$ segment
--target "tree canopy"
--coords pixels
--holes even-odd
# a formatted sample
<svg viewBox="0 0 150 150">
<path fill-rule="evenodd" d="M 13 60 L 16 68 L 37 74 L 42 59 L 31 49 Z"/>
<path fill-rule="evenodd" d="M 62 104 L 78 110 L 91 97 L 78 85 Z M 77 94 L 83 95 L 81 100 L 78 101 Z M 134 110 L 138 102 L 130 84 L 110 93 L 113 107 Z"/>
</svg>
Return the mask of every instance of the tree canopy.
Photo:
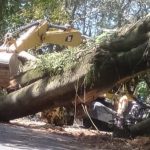
<svg viewBox="0 0 150 150">
<path fill-rule="evenodd" d="M 30 0 L 32 1 L 26 0 L 1 0 L 0 3 L 0 29 L 1 33 L 5 33 L 9 30 L 13 30 L 17 27 L 33 20 L 38 19 L 47 19 L 51 22 L 60 23 L 71 23 L 77 28 L 84 34 L 90 36 L 94 36 L 98 35 L 107 29 L 115 29 L 124 25 L 129 24 L 135 22 L 146 15 L 150 12 L 150 4 L 149 0 L 79 0 L 64 0 L 60 1 L 50 0 Z"/>
</svg>

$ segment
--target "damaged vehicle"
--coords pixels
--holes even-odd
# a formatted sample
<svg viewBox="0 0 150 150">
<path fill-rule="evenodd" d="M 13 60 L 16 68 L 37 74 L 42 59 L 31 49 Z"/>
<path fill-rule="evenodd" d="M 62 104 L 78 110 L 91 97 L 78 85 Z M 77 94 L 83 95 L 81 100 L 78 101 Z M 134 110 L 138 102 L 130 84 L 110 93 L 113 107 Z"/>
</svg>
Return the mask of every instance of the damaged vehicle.
<svg viewBox="0 0 150 150">
<path fill-rule="evenodd" d="M 96 99 L 96 100 L 89 104 L 88 109 L 88 111 L 89 115 L 85 115 L 87 116 L 83 118 L 83 123 L 84 127 L 88 128 L 96 126 L 100 131 L 111 131 L 115 137 L 128 137 L 135 136 L 130 132 L 131 127 L 141 122 L 150 118 L 150 104 L 146 103 L 143 98 L 139 96 L 138 98 L 134 99 L 131 101 L 129 101 L 128 106 L 127 106 L 123 116 L 122 117 L 118 115 L 117 110 L 116 110 L 112 100 L 110 100 L 104 97 L 100 97 Z M 121 122 L 121 127 L 120 125 Z M 90 115 L 90 119 L 89 117 Z"/>
<path fill-rule="evenodd" d="M 112 131 L 112 127 L 114 119 L 114 116 L 116 116 L 116 111 L 114 111 L 114 107 L 111 101 L 112 100 L 109 100 L 104 97 L 98 97 L 97 99 L 91 102 L 88 106 L 88 110 L 89 116 L 87 115 L 83 118 L 83 126 L 87 128 L 93 127 L 93 123 L 95 124 L 98 129 L 108 131 Z M 92 120 L 92 122 L 89 117 L 90 116 Z"/>
</svg>

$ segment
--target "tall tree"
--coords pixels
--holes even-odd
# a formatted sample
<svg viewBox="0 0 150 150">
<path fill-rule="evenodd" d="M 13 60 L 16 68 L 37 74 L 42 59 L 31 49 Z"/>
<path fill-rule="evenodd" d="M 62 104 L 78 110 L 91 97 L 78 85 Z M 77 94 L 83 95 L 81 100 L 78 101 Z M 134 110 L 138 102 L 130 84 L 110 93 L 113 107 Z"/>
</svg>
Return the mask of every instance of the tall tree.
<svg viewBox="0 0 150 150">
<path fill-rule="evenodd" d="M 6 0 L 0 0 L 0 21 L 2 21 L 4 17 L 5 13 L 4 12 L 6 8 L 8 1 Z"/>
</svg>

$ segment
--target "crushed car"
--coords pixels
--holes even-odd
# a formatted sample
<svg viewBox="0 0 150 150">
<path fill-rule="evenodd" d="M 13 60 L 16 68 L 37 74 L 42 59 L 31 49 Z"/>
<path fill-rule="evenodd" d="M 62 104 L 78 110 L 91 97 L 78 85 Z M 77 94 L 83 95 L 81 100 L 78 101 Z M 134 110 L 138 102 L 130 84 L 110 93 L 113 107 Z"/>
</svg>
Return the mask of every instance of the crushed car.
<svg viewBox="0 0 150 150">
<path fill-rule="evenodd" d="M 120 117 L 115 109 L 114 105 L 112 101 L 113 100 L 108 99 L 104 97 L 98 97 L 98 98 L 89 104 L 88 109 L 89 116 L 87 114 L 83 119 L 83 126 L 87 128 L 94 127 L 93 124 L 94 123 L 99 130 L 104 131 L 109 131 L 113 132 L 113 135 L 119 137 L 131 137 L 130 127 L 141 122 L 142 121 L 147 119 L 150 118 L 150 106 L 149 104 L 144 102 L 142 97 L 140 97 L 136 98 L 129 102 L 127 107 L 124 113 L 123 117 Z M 119 124 L 121 119 L 122 127 L 121 125 L 121 128 Z M 90 115 L 91 119 L 89 118 Z"/>
</svg>

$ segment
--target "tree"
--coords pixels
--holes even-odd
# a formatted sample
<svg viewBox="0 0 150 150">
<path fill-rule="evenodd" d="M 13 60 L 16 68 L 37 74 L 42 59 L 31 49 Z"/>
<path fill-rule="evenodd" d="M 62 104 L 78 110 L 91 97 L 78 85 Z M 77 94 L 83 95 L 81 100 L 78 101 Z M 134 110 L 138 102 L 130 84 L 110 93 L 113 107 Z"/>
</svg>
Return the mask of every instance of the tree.
<svg viewBox="0 0 150 150">
<path fill-rule="evenodd" d="M 82 32 L 84 34 L 90 36 L 95 36 L 102 32 L 104 28 L 107 29 L 112 29 L 120 27 L 124 25 L 124 24 L 128 24 L 134 21 L 135 22 L 139 19 L 143 17 L 150 12 L 149 1 L 135 0 L 119 0 L 121 1 L 115 0 L 83 0 L 79 2 L 78 1 L 70 0 L 65 0 L 65 9 L 67 13 L 70 16 L 74 16 L 70 19 L 72 20 L 75 27 L 79 28 Z"/>
<path fill-rule="evenodd" d="M 91 46 L 82 47 L 74 53 L 72 51 L 68 51 L 67 56 L 70 60 L 64 68 L 64 61 L 60 60 L 60 64 L 53 64 L 49 63 L 51 70 L 47 70 L 42 74 L 43 69 L 41 72 L 41 77 L 35 78 L 29 82 L 29 79 L 27 77 L 25 86 L 19 90 L 4 96 L 0 97 L 0 120 L 4 121 L 20 117 L 38 112 L 49 107 L 53 107 L 62 105 L 66 105 L 73 102 L 75 98 L 80 103 L 84 103 L 88 101 L 94 100 L 98 95 L 104 91 L 109 89 L 117 83 L 123 80 L 132 77 L 136 73 L 138 73 L 149 68 L 147 64 L 149 61 L 149 37 L 148 33 L 150 29 L 150 14 L 143 19 L 144 20 L 139 21 L 133 26 L 128 28 L 128 32 L 124 32 L 119 31 L 114 33 L 105 40 L 105 37 L 99 38 L 100 42 L 98 46 L 92 43 Z M 74 66 L 69 62 L 75 62 L 79 62 Z M 24 76 L 20 77 L 20 81 L 22 81 Z M 68 59 L 62 54 L 64 56 L 63 60 Z M 36 72 L 40 72 L 39 70 Z"/>
<path fill-rule="evenodd" d="M 2 19 L 1 24 L 1 31 L 7 31 L 11 29 L 13 24 L 13 29 L 19 26 L 36 19 L 48 19 L 52 22 L 59 23 L 72 23 L 73 26 L 80 29 L 83 34 L 90 36 L 96 36 L 103 32 L 104 29 L 114 29 L 120 27 L 125 24 L 128 24 L 134 21 L 135 23 L 139 19 L 143 17 L 150 12 L 150 7 L 149 0 L 119 0 L 121 1 L 115 0 L 79 0 L 81 1 L 69 0 L 58 1 L 50 0 L 45 1 L 39 0 L 31 0 L 33 1 L 25 0 L 17 0 L 9 1 L 11 0 L 4 1 L 0 1 L 2 7 L 0 13 L 0 18 Z"/>
</svg>

